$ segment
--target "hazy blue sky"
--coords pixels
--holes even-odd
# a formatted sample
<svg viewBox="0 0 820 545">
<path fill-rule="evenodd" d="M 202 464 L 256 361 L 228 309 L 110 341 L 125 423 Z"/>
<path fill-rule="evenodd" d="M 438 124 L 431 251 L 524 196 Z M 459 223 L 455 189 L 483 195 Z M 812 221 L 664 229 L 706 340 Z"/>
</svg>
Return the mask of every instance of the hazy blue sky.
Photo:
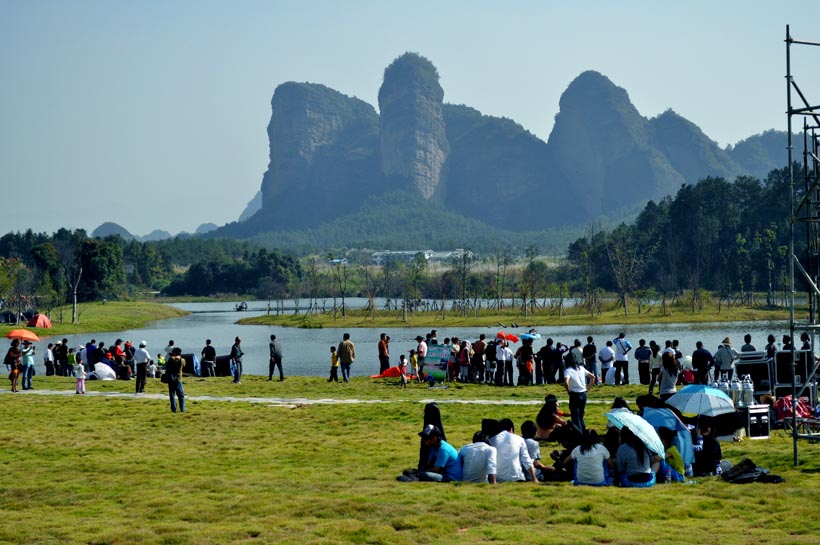
<svg viewBox="0 0 820 545">
<path fill-rule="evenodd" d="M 511 118 L 546 141 L 563 91 L 582 70 L 596 69 L 625 89 L 642 115 L 652 117 L 670 108 L 697 124 L 722 147 L 770 128 L 785 129 L 785 25 L 790 23 L 793 37 L 820 42 L 819 1 L 699 0 L 682 2 L 644 1 L 348 1 L 0 0 L 0 179 L 5 211 L 0 217 L 0 233 L 28 228 L 49 233 L 62 226 L 92 230 L 104 221 L 114 221 L 140 236 L 158 227 L 174 233 L 211 221 L 220 225 L 236 219 L 259 188 L 268 160 L 267 128 L 272 93 L 278 84 L 290 80 L 322 83 L 375 105 L 385 66 L 406 50 L 421 53 L 437 66 L 447 102 L 468 104 L 486 114 Z M 814 104 L 820 101 L 820 48 L 801 47 L 792 60 L 796 80 Z"/>
</svg>

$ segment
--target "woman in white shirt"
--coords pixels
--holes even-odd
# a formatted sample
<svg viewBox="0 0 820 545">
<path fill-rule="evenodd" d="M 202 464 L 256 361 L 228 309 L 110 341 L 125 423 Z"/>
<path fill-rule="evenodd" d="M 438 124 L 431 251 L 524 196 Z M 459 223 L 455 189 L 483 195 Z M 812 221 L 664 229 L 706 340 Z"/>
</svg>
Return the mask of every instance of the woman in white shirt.
<svg viewBox="0 0 820 545">
<path fill-rule="evenodd" d="M 587 397 L 587 392 L 586 383 L 587 377 L 594 378 L 594 375 L 587 370 L 583 365 L 573 358 L 569 358 L 569 362 L 564 372 L 566 389 L 569 395 L 569 403 L 571 415 L 571 422 L 582 433 L 585 429 L 584 416 Z M 580 341 L 576 340 L 575 343 L 580 344 Z"/>
<path fill-rule="evenodd" d="M 610 484 L 608 477 L 608 461 L 610 457 L 608 449 L 599 442 L 598 434 L 593 430 L 585 430 L 580 443 L 565 460 L 565 465 L 575 461 L 575 476 L 573 484 L 577 485 L 606 486 Z"/>
</svg>

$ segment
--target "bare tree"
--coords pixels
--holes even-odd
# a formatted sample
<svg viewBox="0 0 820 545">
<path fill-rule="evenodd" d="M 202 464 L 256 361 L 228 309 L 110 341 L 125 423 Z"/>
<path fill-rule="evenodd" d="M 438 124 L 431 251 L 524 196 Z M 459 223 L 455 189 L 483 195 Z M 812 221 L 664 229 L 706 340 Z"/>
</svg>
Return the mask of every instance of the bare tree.
<svg viewBox="0 0 820 545">
<path fill-rule="evenodd" d="M 77 310 L 78 298 L 78 289 L 83 276 L 82 255 L 82 245 L 87 238 L 85 232 L 81 230 L 72 231 L 62 228 L 53 235 L 53 244 L 61 266 L 67 286 L 71 294 L 72 302 L 72 323 L 77 323 L 79 318 Z"/>
</svg>

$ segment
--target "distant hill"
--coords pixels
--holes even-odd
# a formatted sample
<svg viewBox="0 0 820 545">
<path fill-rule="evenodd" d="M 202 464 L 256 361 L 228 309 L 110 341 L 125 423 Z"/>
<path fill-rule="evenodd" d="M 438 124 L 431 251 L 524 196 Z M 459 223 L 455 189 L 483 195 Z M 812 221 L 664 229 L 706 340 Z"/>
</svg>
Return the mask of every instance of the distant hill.
<svg viewBox="0 0 820 545">
<path fill-rule="evenodd" d="M 164 230 L 156 229 L 150 233 L 139 238 L 143 242 L 148 242 L 159 241 L 168 239 L 173 238 L 174 235 Z"/>
<path fill-rule="evenodd" d="M 117 223 L 111 222 L 104 222 L 91 232 L 91 236 L 95 238 L 103 238 L 109 236 L 119 236 L 125 240 L 132 240 L 136 238 L 128 231 Z"/>
<path fill-rule="evenodd" d="M 553 129 L 546 143 L 510 119 L 487 116 L 469 106 L 444 103 L 437 69 L 427 58 L 407 52 L 387 66 L 378 96 L 379 113 L 371 105 L 319 84 L 288 82 L 277 87 L 271 101 L 272 114 L 269 125 L 269 166 L 263 177 L 259 207 L 251 200 L 240 221 L 221 227 L 206 236 L 230 236 L 326 247 L 342 240 L 347 247 L 390 240 L 390 247 L 395 249 L 402 239 L 413 248 L 426 237 L 447 238 L 456 241 L 470 238 L 495 241 L 541 233 L 577 232 L 591 222 L 602 224 L 629 218 L 650 199 L 656 200 L 710 175 L 732 179 L 740 174 L 762 177 L 785 162 L 783 134 L 770 131 L 723 149 L 693 123 L 671 110 L 649 120 L 638 112 L 623 89 L 598 72 L 588 71 L 579 75 L 562 94 Z M 384 222 L 385 216 L 379 210 L 390 210 L 397 216 Z"/>
</svg>

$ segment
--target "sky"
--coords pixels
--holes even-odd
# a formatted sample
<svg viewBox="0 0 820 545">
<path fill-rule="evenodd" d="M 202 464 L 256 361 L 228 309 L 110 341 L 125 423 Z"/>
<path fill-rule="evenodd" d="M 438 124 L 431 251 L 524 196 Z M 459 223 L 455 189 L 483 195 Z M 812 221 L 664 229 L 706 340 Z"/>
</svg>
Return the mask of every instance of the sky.
<svg viewBox="0 0 820 545">
<path fill-rule="evenodd" d="M 269 152 L 266 129 L 271 115 L 270 100 L 277 85 L 289 81 L 321 83 L 378 107 L 377 97 L 385 66 L 407 50 L 425 55 L 438 69 L 447 102 L 472 106 L 487 115 L 511 118 L 544 141 L 548 139 L 563 91 L 583 70 L 597 70 L 628 92 L 639 113 L 650 119 L 670 108 L 693 122 L 722 147 L 769 129 L 786 129 L 786 24 L 794 38 L 820 42 L 820 3 L 816 0 L 771 1 L 765 0 L 614 1 L 364 0 L 0 0 L 0 186 L 5 212 L 0 215 L 0 234 L 28 229 L 49 234 L 62 227 L 92 230 L 109 220 L 140 236 L 157 229 L 192 232 L 202 223 L 224 224 L 236 220 L 260 187 Z M 812 105 L 820 101 L 820 47 L 792 47 L 792 74 Z"/>
</svg>

